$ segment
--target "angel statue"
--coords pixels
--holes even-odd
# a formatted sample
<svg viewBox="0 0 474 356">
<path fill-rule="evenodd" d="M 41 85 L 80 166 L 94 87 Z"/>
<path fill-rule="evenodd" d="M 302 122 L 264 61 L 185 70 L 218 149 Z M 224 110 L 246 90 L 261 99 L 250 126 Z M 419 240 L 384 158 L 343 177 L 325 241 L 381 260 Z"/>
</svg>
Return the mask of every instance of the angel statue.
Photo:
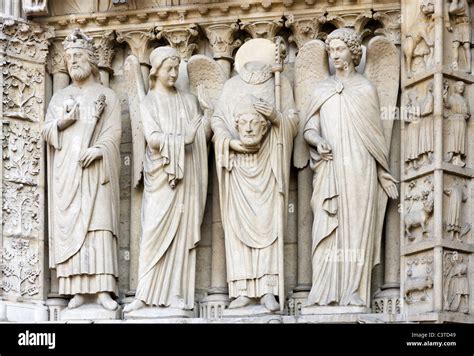
<svg viewBox="0 0 474 356">
<path fill-rule="evenodd" d="M 303 114 L 296 150 L 297 164 L 302 165 L 309 159 L 311 167 L 314 171 L 311 203 L 314 215 L 312 235 L 312 263 L 313 271 L 312 286 L 308 299 L 308 305 L 330 306 L 350 306 L 351 312 L 365 312 L 370 306 L 370 291 L 372 267 L 379 262 L 381 236 L 387 198 L 397 199 L 398 193 L 395 179 L 389 172 L 389 146 L 393 121 L 391 117 L 381 115 L 389 109 L 396 107 L 399 75 L 398 52 L 395 46 L 386 38 L 378 36 L 369 41 L 364 75 L 357 71 L 362 55 L 361 39 L 354 29 L 342 28 L 329 33 L 325 44 L 318 40 L 309 41 L 300 51 L 295 63 L 295 91 L 298 108 Z M 335 74 L 330 76 L 326 50 L 334 65 Z M 315 67 L 300 65 L 305 62 Z"/>
<path fill-rule="evenodd" d="M 229 309 L 242 308 L 259 302 L 271 313 L 281 309 L 284 303 L 283 284 L 283 245 L 289 184 L 290 162 L 294 136 L 297 132 L 298 121 L 295 111 L 292 89 L 288 80 L 280 73 L 282 62 L 282 46 L 265 39 L 254 39 L 245 43 L 236 54 L 236 69 L 238 74 L 225 82 L 211 122 L 214 135 L 217 173 L 219 185 L 222 220 L 224 229 L 229 297 L 233 299 L 229 305 Z"/>
<path fill-rule="evenodd" d="M 142 229 L 139 257 L 138 284 L 134 301 L 125 307 L 124 312 L 129 314 L 146 306 L 157 307 L 152 309 L 159 312 L 171 308 L 179 312 L 193 309 L 194 305 L 196 246 L 200 239 L 200 230 L 204 212 L 207 189 L 207 143 L 211 133 L 209 119 L 202 115 L 196 96 L 175 88 L 178 77 L 180 58 L 176 50 L 166 45 L 151 51 L 150 91 L 145 95 L 138 60 L 134 57 L 128 57 L 127 62 L 128 75 L 135 77 L 136 86 L 128 95 L 133 109 L 139 104 L 141 110 L 132 110 L 132 118 L 137 134 L 144 134 L 144 140 L 137 137 L 137 151 L 140 152 L 142 143 L 146 141 L 146 151 L 144 156 L 135 156 L 135 172 L 139 175 L 143 166 L 144 186 L 141 217 Z M 209 99 L 201 88 L 200 103 L 209 116 L 212 109 Z"/>
</svg>

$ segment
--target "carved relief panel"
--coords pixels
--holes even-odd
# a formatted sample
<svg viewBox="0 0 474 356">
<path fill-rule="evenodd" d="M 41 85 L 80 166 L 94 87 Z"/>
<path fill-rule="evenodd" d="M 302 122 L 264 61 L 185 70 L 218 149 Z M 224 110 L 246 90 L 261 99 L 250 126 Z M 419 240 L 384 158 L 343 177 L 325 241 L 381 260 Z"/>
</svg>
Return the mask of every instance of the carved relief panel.
<svg viewBox="0 0 474 356">
<path fill-rule="evenodd" d="M 427 241 L 433 238 L 433 224 L 432 219 L 434 207 L 434 187 L 432 177 L 424 177 L 410 182 L 405 190 L 405 194 L 402 198 L 403 200 L 402 205 L 403 207 L 402 212 L 404 235 L 405 237 L 404 244 Z"/>
<path fill-rule="evenodd" d="M 443 118 L 444 155 L 443 159 L 445 162 L 457 167 L 461 167 L 472 168 L 474 164 L 474 142 L 472 138 L 474 137 L 474 124 L 471 118 L 473 101 L 473 95 L 472 85 L 463 81 L 459 80 L 446 79 L 444 83 L 443 96 L 444 109 Z"/>
<path fill-rule="evenodd" d="M 469 255 L 455 251 L 446 250 L 443 255 L 443 309 L 447 311 L 463 313 L 468 314 L 470 309 L 470 298 L 471 294 L 469 276 Z"/>
<path fill-rule="evenodd" d="M 408 256 L 403 259 L 404 263 L 404 275 L 402 275 L 403 282 L 403 297 L 406 309 L 409 311 L 414 308 L 419 312 L 427 312 L 432 311 L 433 307 L 434 267 L 434 260 L 432 251 L 428 251 Z"/>
<path fill-rule="evenodd" d="M 43 148 L 39 134 L 39 126 L 44 116 L 45 82 L 45 64 L 49 44 L 48 40 L 54 35 L 52 29 L 29 22 L 4 18 L 0 20 L 0 41 L 1 63 L 2 89 L 1 102 L 3 115 L 1 136 L 2 146 L 2 243 L 0 247 L 0 262 L 1 280 L 0 293 L 3 298 L 17 301 L 31 298 L 42 299 L 44 288 L 43 284 L 44 238 L 43 234 L 44 228 L 43 155 Z"/>
<path fill-rule="evenodd" d="M 424 71 L 433 67 L 434 53 L 434 22 L 435 0 L 405 0 L 401 2 L 403 11 L 402 17 L 406 19 L 403 23 L 402 34 L 402 40 L 404 43 L 403 49 L 405 62 L 405 68 L 406 78 L 410 78 L 419 74 Z"/>
<path fill-rule="evenodd" d="M 470 186 L 470 180 L 463 178 L 450 175 L 445 175 L 444 181 L 443 218 L 443 236 L 447 241 L 451 241 L 463 243 L 471 243 L 472 239 L 472 210 Z"/>
</svg>

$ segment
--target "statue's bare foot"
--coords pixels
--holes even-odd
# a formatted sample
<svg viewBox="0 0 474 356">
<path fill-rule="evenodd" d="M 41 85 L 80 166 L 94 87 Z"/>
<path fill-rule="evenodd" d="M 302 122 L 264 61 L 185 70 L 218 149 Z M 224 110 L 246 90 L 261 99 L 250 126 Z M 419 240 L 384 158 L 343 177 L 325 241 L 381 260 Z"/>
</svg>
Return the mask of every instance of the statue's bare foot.
<svg viewBox="0 0 474 356">
<path fill-rule="evenodd" d="M 231 309 L 233 309 L 245 307 L 251 304 L 252 300 L 249 298 L 245 296 L 240 296 L 231 302 L 228 308 Z"/>
<path fill-rule="evenodd" d="M 142 301 L 138 299 L 135 299 L 134 301 L 124 307 L 124 313 L 127 313 L 135 311 L 140 309 L 146 306 L 146 304 Z"/>
<path fill-rule="evenodd" d="M 279 303 L 276 300 L 273 294 L 269 293 L 263 296 L 260 301 L 262 305 L 264 305 L 266 309 L 273 312 L 278 310 L 280 307 Z"/>
<path fill-rule="evenodd" d="M 171 308 L 179 309 L 184 310 L 187 308 L 186 304 L 183 298 L 179 297 L 180 296 L 176 296 L 172 298 L 170 305 Z"/>
<path fill-rule="evenodd" d="M 73 309 L 78 307 L 85 303 L 85 298 L 84 296 L 80 294 L 77 294 L 69 301 L 68 306 L 69 309 Z"/>
<path fill-rule="evenodd" d="M 117 309 L 118 307 L 118 303 L 114 300 L 112 298 L 108 292 L 100 292 L 98 296 L 98 300 L 99 302 L 105 309 L 113 311 Z"/>
</svg>

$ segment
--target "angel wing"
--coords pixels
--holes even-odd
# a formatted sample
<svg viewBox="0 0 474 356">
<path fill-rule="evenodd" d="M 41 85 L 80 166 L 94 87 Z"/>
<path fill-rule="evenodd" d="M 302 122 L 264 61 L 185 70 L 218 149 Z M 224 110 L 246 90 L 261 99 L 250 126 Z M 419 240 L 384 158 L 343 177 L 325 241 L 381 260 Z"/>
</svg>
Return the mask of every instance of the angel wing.
<svg viewBox="0 0 474 356">
<path fill-rule="evenodd" d="M 204 55 L 194 55 L 188 60 L 187 68 L 191 93 L 198 96 L 198 86 L 203 85 L 206 91 L 215 106 L 227 77 L 224 71 L 216 61 Z"/>
<path fill-rule="evenodd" d="M 368 45 L 365 70 L 364 74 L 375 86 L 378 93 L 381 112 L 382 124 L 385 138 L 389 149 L 390 147 L 393 124 L 395 118 L 397 103 L 399 85 L 400 71 L 400 55 L 396 46 L 387 38 L 383 36 L 376 36 L 369 41 Z"/>
<path fill-rule="evenodd" d="M 376 87 L 379 99 L 383 132 L 389 149 L 390 150 L 393 125 L 395 119 L 399 86 L 400 70 L 400 55 L 398 50 L 394 44 L 387 38 L 383 36 L 376 36 L 370 40 L 367 47 L 366 64 L 364 74 L 372 83 Z M 388 198 L 386 194 L 379 194 L 378 205 L 378 211 L 376 225 L 376 235 L 377 240 L 375 246 L 375 265 L 380 262 L 381 243 L 381 239 L 386 208 Z"/>
<path fill-rule="evenodd" d="M 146 94 L 145 86 L 140 67 L 140 64 L 136 56 L 131 55 L 126 58 L 124 65 L 124 70 L 127 83 L 127 91 L 131 123 L 132 133 L 133 161 L 133 172 L 132 176 L 133 182 L 133 187 L 136 187 L 140 182 L 143 170 L 143 161 L 145 154 L 145 150 L 146 144 L 144 135 L 141 115 L 140 110 L 140 104 Z"/>
<path fill-rule="evenodd" d="M 309 161 L 309 148 L 304 139 L 303 134 L 304 127 L 307 119 L 305 116 L 313 93 L 317 83 L 327 78 L 330 74 L 329 69 L 328 57 L 326 51 L 324 42 L 320 40 L 311 40 L 300 49 L 295 61 L 294 70 L 294 87 L 295 101 L 299 116 L 299 132 L 295 140 L 293 159 L 294 166 L 301 169 L 305 167 Z"/>
</svg>

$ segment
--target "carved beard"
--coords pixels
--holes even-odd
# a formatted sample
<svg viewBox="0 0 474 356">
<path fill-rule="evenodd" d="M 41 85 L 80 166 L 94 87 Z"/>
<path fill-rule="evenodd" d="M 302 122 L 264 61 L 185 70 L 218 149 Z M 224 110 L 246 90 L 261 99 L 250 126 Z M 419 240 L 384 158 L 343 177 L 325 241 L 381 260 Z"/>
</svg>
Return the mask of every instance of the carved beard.
<svg viewBox="0 0 474 356">
<path fill-rule="evenodd" d="M 81 81 L 87 78 L 91 75 L 92 71 L 92 67 L 88 62 L 87 66 L 75 68 L 70 70 L 70 75 L 73 81 Z"/>
</svg>

